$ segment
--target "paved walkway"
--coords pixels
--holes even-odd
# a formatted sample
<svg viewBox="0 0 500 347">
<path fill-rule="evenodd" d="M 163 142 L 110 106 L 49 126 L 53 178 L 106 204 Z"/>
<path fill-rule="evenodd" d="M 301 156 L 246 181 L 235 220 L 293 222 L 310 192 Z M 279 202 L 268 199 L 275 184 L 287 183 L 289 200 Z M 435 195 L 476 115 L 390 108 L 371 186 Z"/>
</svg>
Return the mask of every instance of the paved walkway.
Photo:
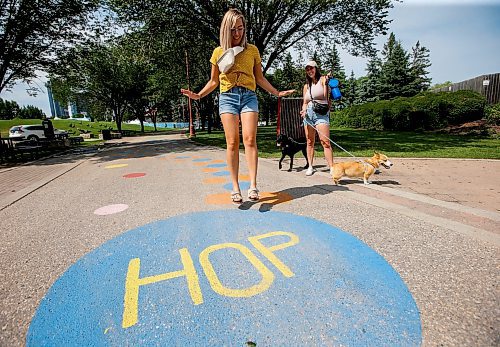
<svg viewBox="0 0 500 347">
<path fill-rule="evenodd" d="M 498 290 L 500 204 L 494 174 L 500 169 L 498 161 L 415 160 L 394 159 L 394 168 L 373 177 L 374 184 L 366 187 L 357 181 L 346 180 L 336 187 L 321 169 L 312 177 L 305 177 L 304 172 L 278 172 L 276 159 L 259 159 L 259 175 L 262 200 L 258 204 L 246 202 L 238 209 L 229 202 L 223 150 L 197 146 L 179 135 L 115 140 L 115 146 L 91 156 L 49 159 L 35 164 L 0 171 L 0 213 L 3 241 L 0 250 L 0 345 L 35 345 L 56 337 L 48 329 L 66 321 L 66 326 L 58 329 L 68 345 L 72 331 L 85 331 L 84 319 L 99 317 L 100 324 L 89 321 L 90 326 L 99 327 L 90 336 L 107 339 L 108 343 L 140 343 L 133 336 L 134 331 L 154 331 L 158 339 L 141 341 L 160 345 L 181 343 L 193 329 L 209 344 L 242 344 L 251 341 L 261 345 L 335 343 L 351 345 L 366 338 L 388 344 L 404 341 L 410 346 L 421 339 L 423 345 L 494 345 L 499 335 Z M 192 257 L 201 288 L 197 295 L 194 277 L 187 275 L 191 296 L 185 307 L 181 295 L 173 312 L 157 302 L 147 303 L 151 295 L 164 286 L 148 285 L 148 295 L 141 288 L 137 311 L 125 303 L 125 311 L 112 312 L 123 304 L 122 286 L 107 281 L 129 277 L 134 266 L 129 254 L 135 254 L 152 274 L 138 273 L 152 283 L 165 278 L 151 276 L 160 270 L 148 266 L 157 247 L 161 255 L 153 264 L 160 264 L 173 245 Z M 209 255 L 219 249 L 230 247 L 243 250 L 249 260 L 259 265 L 242 241 L 258 246 L 260 258 L 269 260 L 256 267 L 269 287 L 251 287 L 251 277 L 231 252 L 222 259 Z M 70 298 L 66 320 L 51 316 L 58 310 L 50 304 Z M 114 265 L 121 263 L 113 255 L 125 256 L 129 271 Z M 243 307 L 229 297 L 249 295 Z M 239 286 L 224 285 L 235 278 L 231 271 L 239 273 Z M 178 298 L 179 292 L 164 292 L 159 298 Z M 251 230 L 265 224 L 269 230 L 253 234 Z M 387 298 L 376 305 L 372 300 L 383 293 Z M 374 322 L 351 321 L 359 315 Z M 98 302 L 107 296 L 106 302 L 115 304 L 112 308 Z M 242 183 L 246 180 L 244 159 L 242 165 Z M 154 230 L 172 230 L 161 237 Z M 85 288 L 90 285 L 91 296 L 85 299 Z M 383 321 L 389 329 L 373 328 Z M 252 291 L 231 291 L 248 286 Z M 335 279 L 334 288 L 324 279 Z M 74 316 L 68 313 L 72 307 L 78 309 Z M 73 321 L 79 324 L 78 330 L 70 327 Z M 396 323 L 389 320 L 389 316 L 400 320 Z M 86 343 L 101 343 L 87 338 Z"/>
</svg>

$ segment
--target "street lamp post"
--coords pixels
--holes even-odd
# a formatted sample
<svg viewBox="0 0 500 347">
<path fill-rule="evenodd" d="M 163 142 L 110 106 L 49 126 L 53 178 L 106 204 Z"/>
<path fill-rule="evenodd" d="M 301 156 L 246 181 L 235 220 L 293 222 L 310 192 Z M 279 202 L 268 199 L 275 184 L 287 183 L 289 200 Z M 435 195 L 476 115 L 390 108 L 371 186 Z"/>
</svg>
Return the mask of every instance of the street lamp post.
<svg viewBox="0 0 500 347">
<path fill-rule="evenodd" d="M 194 137 L 196 136 L 193 122 L 192 111 L 191 102 L 191 98 L 188 98 L 189 119 L 189 135 L 190 137 Z M 187 50 L 185 50 L 186 62 L 187 78 L 188 86 L 188 90 L 191 90 L 190 86 L 189 71 L 189 67 L 188 54 Z"/>
</svg>

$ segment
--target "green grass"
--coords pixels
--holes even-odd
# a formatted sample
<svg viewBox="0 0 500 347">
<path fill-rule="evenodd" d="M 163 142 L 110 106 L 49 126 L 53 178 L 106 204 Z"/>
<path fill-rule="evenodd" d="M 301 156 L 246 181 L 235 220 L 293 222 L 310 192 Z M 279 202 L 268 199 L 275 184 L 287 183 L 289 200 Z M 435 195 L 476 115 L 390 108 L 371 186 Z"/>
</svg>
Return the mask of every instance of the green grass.
<svg viewBox="0 0 500 347">
<path fill-rule="evenodd" d="M 112 128 L 113 130 L 117 130 L 116 123 L 112 122 L 90 122 L 84 121 L 62 120 L 52 120 L 54 128 L 68 131 L 70 136 L 76 136 L 80 135 L 79 129 L 89 131 L 94 134 L 94 137 L 98 138 L 101 130 Z M 8 132 L 11 127 L 17 125 L 41 124 L 42 120 L 36 119 L 15 119 L 11 120 L 0 120 L 0 131 L 1 137 L 5 138 L 9 136 Z M 140 125 L 128 124 L 122 123 L 122 130 L 127 130 L 134 131 L 137 135 L 141 135 L 140 130 Z M 145 126 L 145 132 L 154 132 L 154 127 Z M 175 130 L 173 129 L 157 128 L 159 132 L 170 131 Z"/>
<path fill-rule="evenodd" d="M 358 157 L 367 157 L 372 155 L 374 150 L 382 152 L 391 157 L 414 158 L 464 158 L 487 159 L 500 159 L 500 139 L 486 136 L 474 135 L 453 135 L 422 132 L 408 132 L 374 131 L 356 129 L 334 128 L 331 132 L 331 139 L 345 149 Z M 280 149 L 276 145 L 276 127 L 258 127 L 257 139 L 260 157 L 281 157 Z M 226 147 L 223 131 L 214 131 L 210 134 L 198 130 L 193 140 L 199 143 L 221 147 Z M 346 157 L 350 156 L 334 145 L 334 156 Z M 316 150 L 316 156 L 324 156 L 321 146 L 317 143 Z"/>
<path fill-rule="evenodd" d="M 465 158 L 488 159 L 500 159 L 500 139 L 486 136 L 472 135 L 457 135 L 439 134 L 427 132 L 406 132 L 374 131 L 355 129 L 335 128 L 331 130 L 331 139 L 357 157 L 367 157 L 372 155 L 374 150 L 382 152 L 391 157 L 436 158 Z M 97 137 L 101 130 L 111 127 L 116 130 L 116 124 L 111 122 L 91 122 L 60 120 L 53 120 L 54 128 L 70 131 L 70 137 L 79 135 L 78 128 L 91 131 Z M 260 157 L 281 157 L 280 149 L 276 145 L 276 127 L 270 126 L 268 127 L 259 127 L 257 137 Z M 194 139 L 197 143 L 225 147 L 225 139 L 222 131 L 213 131 L 211 134 L 198 130 Z M 0 131 L 2 137 L 8 137 L 8 131 L 11 126 L 22 124 L 41 124 L 41 120 L 25 119 L 15 119 L 13 120 L 0 120 Z M 123 124 L 121 129 L 133 131 L 140 135 L 140 125 Z M 333 145 L 334 149 L 334 155 L 344 157 L 349 155 Z M 323 156 L 323 151 L 318 143 L 316 149 L 316 156 Z M 145 127 L 145 132 L 150 133 L 154 131 L 154 127 Z M 157 129 L 161 132 L 179 129 Z M 89 142 L 84 145 L 94 145 L 98 142 Z"/>
</svg>

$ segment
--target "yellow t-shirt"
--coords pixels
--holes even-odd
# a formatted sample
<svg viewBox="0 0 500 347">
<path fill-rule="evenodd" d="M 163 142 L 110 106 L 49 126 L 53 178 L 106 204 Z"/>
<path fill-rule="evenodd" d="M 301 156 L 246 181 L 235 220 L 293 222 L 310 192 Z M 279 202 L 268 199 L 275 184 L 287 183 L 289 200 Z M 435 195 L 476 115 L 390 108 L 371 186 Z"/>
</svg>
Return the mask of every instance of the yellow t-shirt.
<svg viewBox="0 0 500 347">
<path fill-rule="evenodd" d="M 236 86 L 241 86 L 253 91 L 256 91 L 256 83 L 253 70 L 256 65 L 261 63 L 261 59 L 260 54 L 256 46 L 251 44 L 247 44 L 247 47 L 235 57 L 235 64 L 225 73 L 220 73 L 219 77 L 220 87 L 220 93 L 225 92 Z M 224 52 L 220 46 L 214 49 L 210 62 L 216 66 L 217 61 Z"/>
</svg>

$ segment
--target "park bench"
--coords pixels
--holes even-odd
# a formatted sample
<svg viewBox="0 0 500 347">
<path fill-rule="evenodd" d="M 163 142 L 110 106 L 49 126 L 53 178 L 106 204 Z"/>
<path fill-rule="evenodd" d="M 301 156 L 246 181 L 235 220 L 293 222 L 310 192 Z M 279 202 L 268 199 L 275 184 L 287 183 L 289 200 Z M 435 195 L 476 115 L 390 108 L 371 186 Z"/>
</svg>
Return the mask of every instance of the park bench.
<svg viewBox="0 0 500 347">
<path fill-rule="evenodd" d="M 13 140 L 9 138 L 0 138 L 0 162 L 2 163 L 10 160 L 14 160 L 15 156 Z"/>
<path fill-rule="evenodd" d="M 62 137 L 52 137 L 54 138 L 46 139 L 39 139 L 38 143 L 37 144 L 41 145 L 43 149 L 55 149 L 62 148 L 66 146 L 66 138 Z"/>
<path fill-rule="evenodd" d="M 128 130 L 122 130 L 121 133 L 123 137 L 131 136 L 136 133 L 134 132 L 136 131 Z"/>
<path fill-rule="evenodd" d="M 83 142 L 84 141 L 83 137 L 79 136 L 75 136 L 77 137 L 69 137 L 70 145 L 75 145 Z"/>
<path fill-rule="evenodd" d="M 18 141 L 14 142 L 11 138 L 7 139 L 0 139 L 0 162 L 14 161 L 23 160 L 25 155 L 27 155 L 33 160 L 40 157 L 42 146 L 38 144 L 31 141 Z"/>
<path fill-rule="evenodd" d="M 15 154 L 20 156 L 20 160 L 24 159 L 24 155 L 28 155 L 31 160 L 34 160 L 40 158 L 43 147 L 39 144 L 35 142 L 29 141 L 23 141 L 15 143 L 14 150 Z"/>
<path fill-rule="evenodd" d="M 43 138 L 36 141 L 27 140 L 21 141 L 14 141 L 10 138 L 0 138 L 0 162 L 26 161 L 25 159 L 35 160 L 40 158 L 45 155 L 53 153 L 62 150 L 68 146 L 77 144 L 83 142 L 83 138 L 79 136 L 77 137 L 69 137 L 65 134 L 57 134 L 52 138 Z"/>
</svg>

